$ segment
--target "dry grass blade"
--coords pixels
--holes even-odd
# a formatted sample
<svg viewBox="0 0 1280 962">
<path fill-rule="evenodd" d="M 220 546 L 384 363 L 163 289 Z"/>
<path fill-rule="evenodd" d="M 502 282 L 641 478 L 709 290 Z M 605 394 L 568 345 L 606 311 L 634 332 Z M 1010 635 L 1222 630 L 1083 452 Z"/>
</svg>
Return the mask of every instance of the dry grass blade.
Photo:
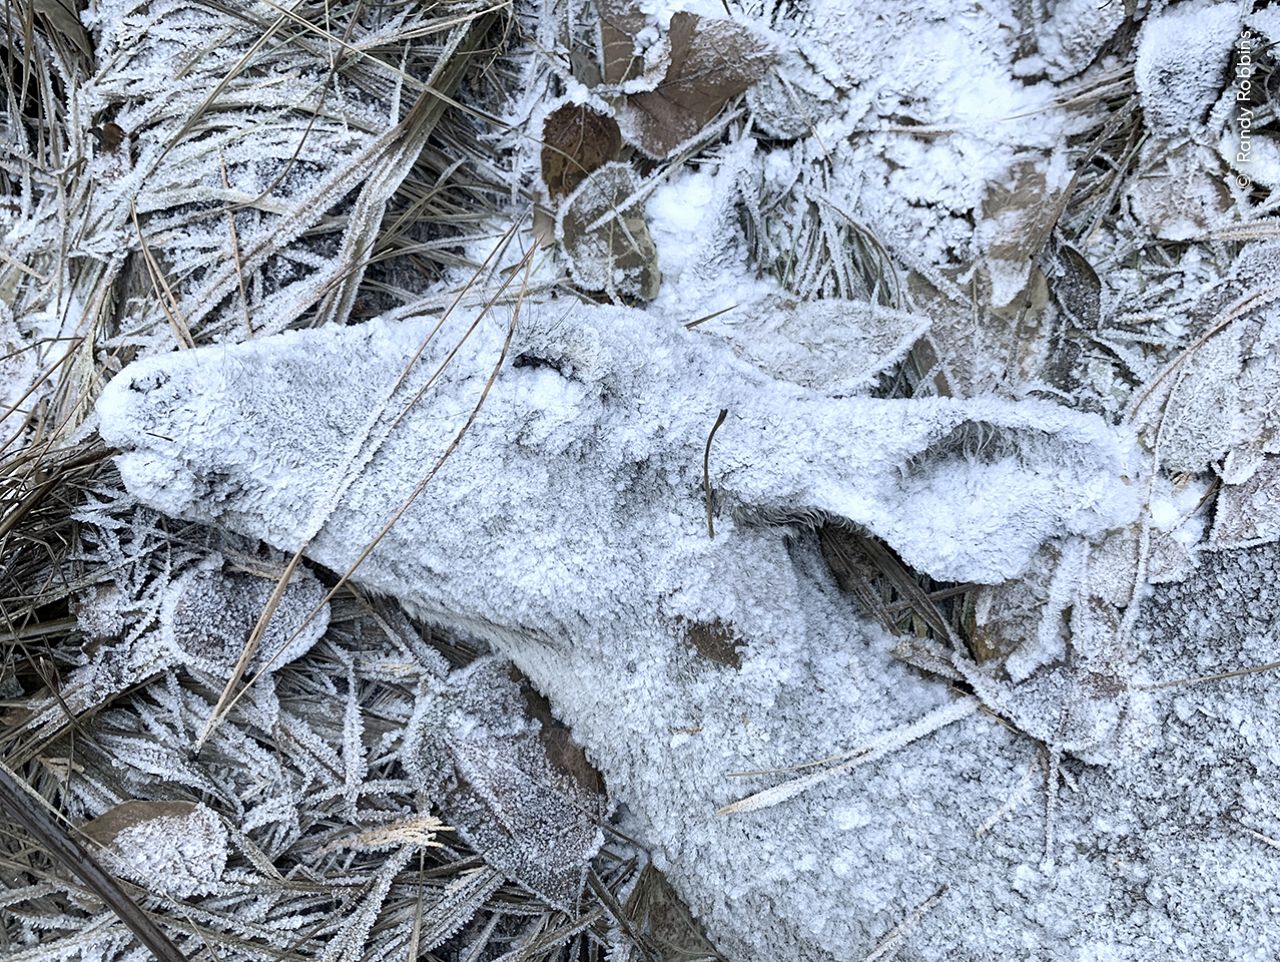
<svg viewBox="0 0 1280 962">
<path fill-rule="evenodd" d="M 883 938 L 863 962 L 885 962 L 894 957 L 903 946 L 903 939 L 910 930 L 941 901 L 948 890 L 948 886 L 944 884 L 912 911 L 903 921 L 899 923 Z"/>
<path fill-rule="evenodd" d="M 952 631 L 937 602 L 966 594 L 969 589 L 956 586 L 930 591 L 921 586 L 921 577 L 913 572 L 889 549 L 876 539 L 839 525 L 828 524 L 819 529 L 819 545 L 839 584 L 853 595 L 861 608 L 894 634 L 912 634 L 920 624 L 936 639 L 950 639 Z M 903 623 L 904 613 L 908 623 Z"/>
<path fill-rule="evenodd" d="M 231 240 L 233 258 L 237 269 L 237 279 L 239 287 L 239 297 L 243 313 L 247 338 L 252 338 L 254 334 L 252 320 L 250 315 L 249 300 L 246 288 L 244 271 L 238 231 L 236 226 L 234 213 L 228 210 L 227 215 L 229 236 Z M 224 189 L 230 191 L 231 187 L 228 177 L 225 156 L 219 156 L 222 178 Z"/>
<path fill-rule="evenodd" d="M 401 186 L 422 152 L 451 99 L 446 96 L 456 89 L 496 19 L 494 14 L 485 14 L 456 27 L 422 93 L 399 126 L 398 138 L 377 161 L 349 215 L 351 226 L 345 234 L 340 259 L 352 265 L 333 281 L 326 291 L 320 307 L 319 323 L 341 321 L 349 316 L 363 278 L 363 267 L 382 234 L 382 221 L 388 202 Z"/>
<path fill-rule="evenodd" d="M 152 252 L 138 220 L 136 208 L 131 203 L 131 215 L 142 253 L 162 307 L 175 336 L 179 349 L 189 349 L 195 345 L 189 326 L 180 315 L 180 309 L 167 278 Z"/>
<path fill-rule="evenodd" d="M 913 722 L 884 733 L 873 740 L 844 753 L 814 762 L 805 763 L 795 768 L 802 768 L 823 765 L 830 766 L 766 789 L 724 806 L 717 811 L 717 815 L 743 814 L 773 807 L 829 780 L 862 765 L 878 760 L 941 728 L 975 714 L 982 705 L 977 698 L 965 695 L 930 712 Z"/>
<path fill-rule="evenodd" d="M 1280 670 L 1280 661 L 1216 673 L 1137 685 L 1138 689 L 1144 691 L 1154 691 L 1194 685 L 1207 682 L 1222 681 Z"/>
<path fill-rule="evenodd" d="M 559 927 L 551 929 L 537 936 L 518 948 L 498 957 L 494 962 L 527 962 L 544 956 L 552 950 L 563 945 L 576 935 L 589 928 L 605 916 L 604 908 L 596 907 Z"/>
</svg>

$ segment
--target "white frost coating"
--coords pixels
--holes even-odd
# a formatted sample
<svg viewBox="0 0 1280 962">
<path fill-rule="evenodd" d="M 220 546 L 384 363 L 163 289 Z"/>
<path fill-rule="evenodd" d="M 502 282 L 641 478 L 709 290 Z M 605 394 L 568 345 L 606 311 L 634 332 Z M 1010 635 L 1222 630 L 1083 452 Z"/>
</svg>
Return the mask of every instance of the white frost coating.
<svg viewBox="0 0 1280 962">
<path fill-rule="evenodd" d="M 180 577 L 170 589 L 161 617 L 161 636 L 177 661 L 221 677 L 228 677 L 277 585 L 273 579 L 217 570 L 193 570 Z M 250 672 L 278 669 L 305 654 L 323 635 L 329 624 L 329 608 L 325 604 L 314 617 L 308 617 L 324 598 L 325 589 L 310 571 L 296 571 L 278 602 L 276 614 L 268 624 L 249 667 Z"/>
<path fill-rule="evenodd" d="M 795 224 L 809 224 L 815 216 L 856 217 L 868 226 L 901 265 L 939 269 L 966 262 L 979 252 L 973 233 L 988 186 L 1005 178 L 1019 158 L 1056 148 L 1079 121 L 1056 102 L 1061 95 L 1056 84 L 1029 82 L 1015 75 L 1018 42 L 1032 32 L 1014 4 L 1001 0 L 959 8 L 949 0 L 890 5 L 811 0 L 782 6 L 773 28 L 794 40 L 783 46 L 777 76 L 768 76 L 746 95 L 757 126 L 778 136 L 800 138 L 793 146 L 769 151 L 776 174 L 766 167 L 763 203 L 791 190 L 787 182 L 801 181 Z M 776 253 L 787 258 L 801 252 L 781 247 Z M 818 196 L 824 201 L 811 209 L 808 201 Z M 804 171 L 825 170 L 820 178 Z"/>
<path fill-rule="evenodd" d="M 727 341 L 736 354 L 772 376 L 831 395 L 862 394 L 875 383 L 875 377 L 903 359 L 929 326 L 927 318 L 865 302 L 837 299 L 802 302 L 776 294 L 707 321 L 700 328 Z"/>
<path fill-rule="evenodd" d="M 1127 443 L 1100 419 L 1039 401 L 833 399 L 766 377 L 715 340 L 643 313 L 614 308 L 547 304 L 531 308 L 508 367 L 457 454 L 391 534 L 393 544 L 425 543 L 424 563 L 450 585 L 454 539 L 493 543 L 502 531 L 543 534 L 584 561 L 602 531 L 649 526 L 685 555 L 718 557 L 720 545 L 705 546 L 702 450 L 721 408 L 729 413 L 713 444 L 710 480 L 725 507 L 721 530 L 734 530 L 733 516 L 841 516 L 885 538 L 910 564 L 939 578 L 994 583 L 1019 575 L 1041 542 L 1061 534 L 1097 535 L 1136 516 L 1135 493 L 1120 480 L 1129 468 Z M 423 319 L 395 325 L 376 323 L 138 362 L 111 383 L 99 403 L 104 439 L 132 451 L 118 460 L 130 490 L 170 514 L 221 524 L 294 549 L 307 522 L 369 450 L 364 443 L 370 417 L 434 321 Z M 332 543 L 345 557 L 377 531 L 462 425 L 499 350 L 504 323 L 483 324 L 418 409 L 384 440 L 311 551 L 322 559 Z M 370 434 L 377 439 L 455 341 L 443 331 Z M 566 625 L 567 598 L 597 593 L 599 585 L 561 571 L 566 597 L 540 601 L 549 625 Z M 454 614 L 475 608 L 466 583 L 442 589 L 440 609 Z M 402 597 L 413 582 L 399 575 L 384 583 L 376 553 L 362 578 Z M 460 531 L 418 532 L 419 524 L 435 528 L 443 510 Z"/>
<path fill-rule="evenodd" d="M 1202 125 L 1222 89 L 1232 46 L 1239 36 L 1241 25 L 1247 6 L 1234 3 L 1201 1 L 1176 5 L 1146 22 L 1140 35 L 1134 74 L 1148 126 L 1160 134 L 1180 137 Z"/>
<path fill-rule="evenodd" d="M 204 804 L 178 803 L 127 803 L 116 810 L 115 820 L 125 823 L 116 832 L 106 852 L 106 860 L 112 870 L 140 884 L 173 898 L 183 899 L 216 891 L 228 858 L 227 832 L 216 814 Z"/>
<path fill-rule="evenodd" d="M 717 818 L 715 810 L 780 779 L 728 777 L 735 770 L 781 768 L 862 745 L 944 708 L 955 696 L 890 658 L 890 640 L 867 627 L 834 585 L 806 529 L 774 521 L 830 513 L 864 524 L 891 542 L 910 562 L 945 577 L 997 580 L 1018 573 L 1044 538 L 1096 534 L 1133 516 L 1124 444 L 1102 421 L 1042 403 L 839 400 L 772 379 L 707 334 L 624 309 L 546 304 L 528 307 L 502 375 L 458 449 L 359 570 L 357 581 L 395 595 L 426 619 L 485 638 L 510 655 L 571 726 L 672 878 L 731 958 L 859 959 L 945 882 L 962 897 L 941 900 L 913 932 L 946 925 L 947 945 L 980 951 L 983 911 L 1023 930 L 1022 943 L 1049 952 L 1061 942 L 1039 899 L 1008 892 L 1012 866 L 1044 855 L 1043 825 L 1033 816 L 978 840 L 975 830 L 1021 781 L 1038 748 L 983 715 L 968 717 L 769 810 Z M 316 516 L 327 516 L 307 554 L 342 571 L 432 466 L 470 414 L 499 352 L 504 324 L 482 325 L 424 399 L 393 431 L 385 430 L 471 320 L 442 333 L 371 431 L 366 425 L 430 325 L 428 320 L 292 333 L 231 347 L 187 352 L 135 363 L 112 382 L 100 402 L 102 428 L 133 494 L 173 514 L 220 524 L 294 550 Z M 1072 857 L 1073 826 L 1059 828 L 1061 878 L 1032 876 L 1027 887 L 1065 893 L 1123 886 L 1111 861 Z M 708 536 L 702 485 L 703 446 L 721 408 L 730 411 L 711 446 L 710 477 L 720 503 L 714 540 Z M 698 627 L 714 626 L 739 642 L 740 666 L 701 655 L 694 639 Z M 354 462 L 368 464 L 329 513 L 329 494 Z"/>
<path fill-rule="evenodd" d="M 1099 3 L 1094 0 L 1058 0 L 1050 6 L 1048 19 L 1037 25 L 1035 36 L 1045 72 L 1053 81 L 1067 80 L 1079 74 L 1092 63 L 1126 18 L 1126 10 L 1121 4 Z"/>
<path fill-rule="evenodd" d="M 529 710 L 507 660 L 488 656 L 419 691 L 415 713 L 406 726 L 401 760 L 412 783 L 438 804 L 442 819 L 480 852 L 487 863 L 549 903 L 571 913 L 576 911 L 590 862 L 605 840 L 599 824 L 608 814 L 603 793 L 577 779 L 572 772 L 556 764 L 548 752 L 547 731 L 528 718 Z"/>
</svg>

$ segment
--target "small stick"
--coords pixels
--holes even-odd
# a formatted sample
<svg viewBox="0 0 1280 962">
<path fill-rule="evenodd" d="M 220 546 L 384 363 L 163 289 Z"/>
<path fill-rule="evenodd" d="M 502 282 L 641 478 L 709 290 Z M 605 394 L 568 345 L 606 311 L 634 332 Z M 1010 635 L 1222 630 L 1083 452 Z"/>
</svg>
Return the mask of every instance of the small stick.
<svg viewBox="0 0 1280 962">
<path fill-rule="evenodd" d="M 903 944 L 903 939 L 910 929 L 932 910 L 948 891 L 948 885 L 944 884 L 884 936 L 870 954 L 865 958 L 863 962 L 886 962 L 897 955 Z"/>
<path fill-rule="evenodd" d="M 715 535 L 713 523 L 713 493 L 709 476 L 709 459 L 712 442 L 716 433 L 727 417 L 728 409 L 721 409 L 717 419 L 708 436 L 704 452 L 704 488 L 706 503 L 706 513 L 708 533 L 709 537 L 714 539 Z"/>
</svg>

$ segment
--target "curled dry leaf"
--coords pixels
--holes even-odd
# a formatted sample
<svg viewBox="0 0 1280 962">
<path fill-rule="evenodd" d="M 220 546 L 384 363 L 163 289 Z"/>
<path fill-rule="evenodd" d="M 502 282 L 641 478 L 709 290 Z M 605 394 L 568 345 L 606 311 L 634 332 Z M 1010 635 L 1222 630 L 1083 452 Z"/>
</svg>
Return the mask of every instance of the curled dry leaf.
<svg viewBox="0 0 1280 962">
<path fill-rule="evenodd" d="M 1163 422 L 1154 419 L 1147 432 L 1149 443 L 1157 446 L 1162 463 L 1168 470 L 1195 474 L 1225 456 L 1233 444 L 1240 440 L 1237 413 L 1241 406 L 1241 375 L 1242 357 L 1241 330 L 1239 325 L 1231 325 L 1209 339 L 1188 355 L 1180 370 L 1174 374 Z"/>
<path fill-rule="evenodd" d="M 656 159 L 665 158 L 709 123 L 727 103 L 742 94 L 763 75 L 774 61 L 774 51 L 755 33 L 737 23 L 680 12 L 672 16 L 669 35 L 670 58 L 666 73 L 654 90 L 628 96 L 623 112 L 626 136 L 644 153 Z"/>
<path fill-rule="evenodd" d="M 608 809 L 601 780 L 559 724 L 551 725 L 545 702 L 527 698 L 512 676 L 511 664 L 500 658 L 485 658 L 451 675 L 444 685 L 423 695 L 407 732 L 403 759 L 411 778 L 431 794 L 438 794 L 445 819 L 490 865 L 546 902 L 570 912 L 577 907 L 589 862 L 604 841 L 599 826 Z M 445 785 L 452 767 L 452 784 Z"/>
<path fill-rule="evenodd" d="M 568 195 L 581 184 L 591 172 L 618 158 L 622 145 L 621 133 L 615 120 L 587 105 L 568 103 L 551 112 L 544 121 L 542 138 L 541 171 L 550 196 L 554 199 Z"/>
</svg>

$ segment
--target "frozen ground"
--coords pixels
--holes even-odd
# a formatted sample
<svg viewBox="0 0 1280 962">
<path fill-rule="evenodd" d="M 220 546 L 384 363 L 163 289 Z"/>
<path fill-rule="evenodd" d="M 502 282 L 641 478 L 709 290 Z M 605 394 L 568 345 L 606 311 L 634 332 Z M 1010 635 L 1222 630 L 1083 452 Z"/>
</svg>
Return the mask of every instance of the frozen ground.
<svg viewBox="0 0 1280 962">
<path fill-rule="evenodd" d="M 662 942 L 634 862 L 652 857 L 727 960 L 1266 960 L 1280 955 L 1275 582 L 1280 519 L 1280 234 L 1276 227 L 1280 17 L 1233 2 L 918 3 L 523 0 L 510 9 L 222 5 L 183 0 L 105 1 L 8 17 L 0 336 L 7 654 L 0 757 L 93 845 L 192 956 L 350 961 L 434 952 L 451 960 L 699 958 L 710 950 Z M 3 937 L 21 961 L 141 958 L 121 923 L 56 873 L 14 869 Z M 18 99 L 14 51 L 44 66 Z"/>
</svg>

